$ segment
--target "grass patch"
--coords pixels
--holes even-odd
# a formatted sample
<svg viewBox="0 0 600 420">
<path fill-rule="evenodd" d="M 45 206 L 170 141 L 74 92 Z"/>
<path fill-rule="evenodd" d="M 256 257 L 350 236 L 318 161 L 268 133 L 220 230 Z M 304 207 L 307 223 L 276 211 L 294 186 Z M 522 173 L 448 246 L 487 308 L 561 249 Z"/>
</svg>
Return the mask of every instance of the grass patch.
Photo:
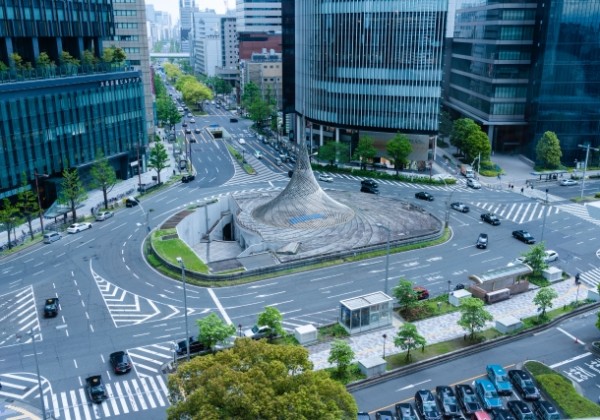
<svg viewBox="0 0 600 420">
<path fill-rule="evenodd" d="M 322 342 L 331 340 L 335 338 L 344 338 L 349 337 L 349 333 L 340 325 L 336 323 L 331 325 L 325 326 L 318 329 L 318 342 Z"/>
<path fill-rule="evenodd" d="M 237 162 L 241 165 L 245 172 L 252 175 L 256 173 L 255 169 L 249 164 L 245 161 L 244 156 L 238 152 L 235 148 L 229 145 L 226 145 L 229 151 Z"/>
<path fill-rule="evenodd" d="M 436 316 L 459 311 L 459 307 L 457 307 L 448 303 L 448 294 L 442 295 L 434 298 L 419 302 L 417 306 L 410 311 L 398 311 L 399 315 L 408 322 L 412 322 Z"/>
<path fill-rule="evenodd" d="M 167 261 L 174 265 L 178 265 L 177 257 L 181 257 L 184 262 L 186 269 L 197 272 L 204 273 L 208 273 L 208 268 L 204 262 L 200 260 L 194 251 L 189 248 L 185 242 L 178 238 L 165 240 L 161 239 L 165 231 L 157 231 L 152 233 L 152 243 L 156 252 L 160 254 Z"/>
<path fill-rule="evenodd" d="M 332 379 L 345 385 L 349 383 L 361 380 L 366 379 L 366 375 L 361 372 L 359 367 L 357 363 L 354 363 L 349 366 L 345 372 L 339 373 L 337 367 L 326 368 L 325 370 L 329 375 Z"/>
<path fill-rule="evenodd" d="M 539 384 L 541 389 L 556 403 L 558 409 L 568 418 L 596 418 L 600 417 L 600 407 L 596 404 L 588 399 L 578 394 L 572 383 L 567 379 L 546 366 L 538 362 L 526 362 L 525 366 L 531 373 Z"/>
<path fill-rule="evenodd" d="M 396 180 L 394 181 L 408 182 L 418 184 L 441 185 L 451 185 L 457 183 L 456 179 L 446 179 L 445 182 L 431 177 L 425 172 L 416 173 L 412 176 L 399 174 L 400 175 L 391 174 L 374 170 L 363 170 L 357 167 L 353 168 L 339 167 L 314 163 L 311 166 L 314 171 L 327 171 L 333 173 L 339 173 L 348 174 L 375 179 Z"/>
<path fill-rule="evenodd" d="M 533 274 L 529 276 L 527 280 L 532 284 L 536 285 L 540 287 L 545 287 L 551 285 L 551 283 L 545 278 L 544 278 L 542 274 L 538 274 L 534 275 Z"/>
</svg>

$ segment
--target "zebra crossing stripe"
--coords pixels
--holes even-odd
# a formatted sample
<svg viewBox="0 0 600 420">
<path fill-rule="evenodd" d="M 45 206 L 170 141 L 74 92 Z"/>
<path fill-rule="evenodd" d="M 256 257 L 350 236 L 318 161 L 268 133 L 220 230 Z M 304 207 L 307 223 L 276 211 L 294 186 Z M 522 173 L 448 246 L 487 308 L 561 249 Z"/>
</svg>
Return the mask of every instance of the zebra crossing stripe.
<svg viewBox="0 0 600 420">
<path fill-rule="evenodd" d="M 129 409 L 126 403 L 124 398 L 121 396 L 123 396 L 123 392 L 121 392 L 120 383 L 116 382 L 118 383 L 114 383 L 114 385 L 116 389 L 119 396 L 119 397 L 114 396 L 116 397 L 114 398 L 120 400 L 123 411 L 125 414 L 129 413 Z"/>
<path fill-rule="evenodd" d="M 52 407 L 54 407 L 53 411 L 55 419 L 60 417 L 60 412 L 58 408 L 58 399 L 56 394 L 52 394 L 51 397 L 52 403 Z M 46 399 L 46 406 L 49 407 L 49 406 Z"/>
<path fill-rule="evenodd" d="M 73 405 L 75 408 L 77 401 L 77 395 L 75 391 L 76 390 L 71 390 L 70 393 L 71 400 L 73 401 Z M 77 410 L 75 412 L 75 420 L 81 420 L 80 412 Z"/>
<path fill-rule="evenodd" d="M 142 406 L 142 410 L 146 410 L 149 408 L 148 407 L 143 396 L 145 395 L 140 391 L 140 388 L 137 382 L 137 379 L 132 379 L 131 382 L 137 396 L 138 394 L 138 399 L 141 406 Z"/>
<path fill-rule="evenodd" d="M 68 396 L 64 393 L 61 393 L 61 397 L 62 407 L 65 407 L 64 413 L 65 415 L 65 419 L 67 420 L 71 420 L 70 413 L 67 408 L 69 407 L 69 403 L 67 397 Z"/>
<path fill-rule="evenodd" d="M 150 405 L 153 409 L 157 407 L 157 406 L 152 396 L 153 393 L 148 386 L 145 380 L 145 378 L 141 377 L 140 380 L 141 385 L 144 391 L 144 394 L 148 400 L 148 401 Z"/>
<path fill-rule="evenodd" d="M 155 396 L 157 399 L 160 406 L 165 406 L 165 401 L 163 400 L 161 392 L 159 392 L 158 387 L 155 381 L 154 377 L 149 376 L 147 378 L 151 384 L 152 389 L 155 394 Z"/>
<path fill-rule="evenodd" d="M 115 415 L 120 415 L 119 411 L 118 406 L 116 399 L 115 393 L 112 391 L 111 384 L 106 384 L 106 388 L 109 396 L 109 400 Z"/>
<path fill-rule="evenodd" d="M 169 395 L 169 392 L 167 387 L 162 377 L 162 376 L 155 377 L 159 383 L 159 384 L 165 395 Z"/>
<path fill-rule="evenodd" d="M 122 397 L 124 398 L 128 398 L 129 402 L 131 406 L 134 411 L 138 411 L 138 407 L 133 397 L 131 389 L 128 382 L 123 382 L 123 386 L 125 390 L 126 396 Z"/>
<path fill-rule="evenodd" d="M 83 407 L 84 413 L 86 419 L 91 419 L 92 417 L 89 408 L 87 404 L 82 404 L 81 406 Z M 82 401 L 86 401 L 86 397 L 85 392 L 83 388 L 80 388 L 79 391 L 79 396 L 81 400 Z"/>
</svg>

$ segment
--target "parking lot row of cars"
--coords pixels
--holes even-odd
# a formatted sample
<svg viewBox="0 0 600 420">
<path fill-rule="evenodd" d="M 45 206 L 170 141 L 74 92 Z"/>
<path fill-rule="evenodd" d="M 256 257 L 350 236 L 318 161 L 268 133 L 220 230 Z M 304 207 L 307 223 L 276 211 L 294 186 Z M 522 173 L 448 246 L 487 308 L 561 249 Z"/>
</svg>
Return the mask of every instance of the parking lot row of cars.
<svg viewBox="0 0 600 420">
<path fill-rule="evenodd" d="M 506 372 L 502 366 L 495 364 L 486 365 L 486 376 L 475 380 L 473 384 L 458 384 L 453 387 L 442 385 L 435 387 L 435 394 L 431 390 L 423 389 L 416 391 L 414 398 L 414 403 L 408 402 L 396 404 L 394 410 L 376 411 L 375 420 L 439 420 L 443 419 L 504 420 L 559 420 L 561 416 L 557 409 L 549 402 L 544 400 L 535 382 L 526 370 L 513 369 Z M 371 416 L 367 413 L 358 413 L 358 420 L 370 420 Z M 503 401 L 503 396 L 511 397 L 508 401 Z"/>
</svg>

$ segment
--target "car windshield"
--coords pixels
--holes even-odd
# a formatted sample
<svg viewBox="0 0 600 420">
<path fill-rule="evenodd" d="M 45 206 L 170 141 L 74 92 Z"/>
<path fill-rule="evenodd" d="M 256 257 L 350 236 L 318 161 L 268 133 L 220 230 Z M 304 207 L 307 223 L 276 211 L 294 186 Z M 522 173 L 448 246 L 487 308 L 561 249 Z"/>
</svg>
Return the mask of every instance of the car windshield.
<svg viewBox="0 0 600 420">
<path fill-rule="evenodd" d="M 523 237 L 527 238 L 531 238 L 532 237 L 531 234 L 527 233 L 525 233 L 524 232 Z"/>
<path fill-rule="evenodd" d="M 498 396 L 496 392 L 494 391 L 486 391 L 485 396 L 486 399 L 498 398 Z"/>
<path fill-rule="evenodd" d="M 431 411 L 437 411 L 437 407 L 434 401 L 424 401 L 423 403 L 423 407 L 424 411 L 430 412 Z"/>
<path fill-rule="evenodd" d="M 476 402 L 476 397 L 474 395 L 470 394 L 466 394 L 465 396 L 464 394 L 464 401 L 468 403 Z"/>
</svg>

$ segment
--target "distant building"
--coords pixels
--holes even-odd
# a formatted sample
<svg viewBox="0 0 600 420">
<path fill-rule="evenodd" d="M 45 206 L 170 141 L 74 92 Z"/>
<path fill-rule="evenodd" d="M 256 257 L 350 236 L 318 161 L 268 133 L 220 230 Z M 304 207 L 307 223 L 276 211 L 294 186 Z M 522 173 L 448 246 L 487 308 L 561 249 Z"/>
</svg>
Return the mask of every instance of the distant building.
<svg viewBox="0 0 600 420">
<path fill-rule="evenodd" d="M 237 0 L 236 3 L 237 32 L 242 33 L 264 32 L 267 33 L 281 33 L 282 0 Z"/>
<path fill-rule="evenodd" d="M 196 7 L 195 0 L 179 0 L 180 24 L 180 34 L 179 38 L 181 45 L 181 52 L 191 52 L 191 39 L 190 33 L 192 30 L 192 15 Z"/>
<path fill-rule="evenodd" d="M 239 56 L 238 43 L 236 29 L 236 19 L 234 15 L 230 14 L 221 17 L 220 22 L 220 36 L 221 40 L 220 45 L 221 49 L 220 56 L 220 62 L 215 71 L 215 75 L 234 84 L 238 78 L 238 66 Z"/>
<path fill-rule="evenodd" d="M 251 60 L 245 61 L 240 64 L 241 72 L 241 83 L 242 87 L 251 82 L 257 85 L 264 98 L 269 95 L 276 100 L 277 105 L 277 109 L 281 109 L 282 105 L 282 55 L 273 51 L 269 52 L 265 51 L 261 53 L 253 53 Z"/>
<path fill-rule="evenodd" d="M 221 64 L 221 36 L 220 32 L 222 15 L 219 15 L 213 10 L 208 9 L 203 11 L 195 10 L 192 16 L 192 21 L 193 29 L 190 34 L 190 41 L 192 46 L 191 57 L 191 65 L 195 74 L 210 76 L 215 76 L 215 68 Z"/>
</svg>

